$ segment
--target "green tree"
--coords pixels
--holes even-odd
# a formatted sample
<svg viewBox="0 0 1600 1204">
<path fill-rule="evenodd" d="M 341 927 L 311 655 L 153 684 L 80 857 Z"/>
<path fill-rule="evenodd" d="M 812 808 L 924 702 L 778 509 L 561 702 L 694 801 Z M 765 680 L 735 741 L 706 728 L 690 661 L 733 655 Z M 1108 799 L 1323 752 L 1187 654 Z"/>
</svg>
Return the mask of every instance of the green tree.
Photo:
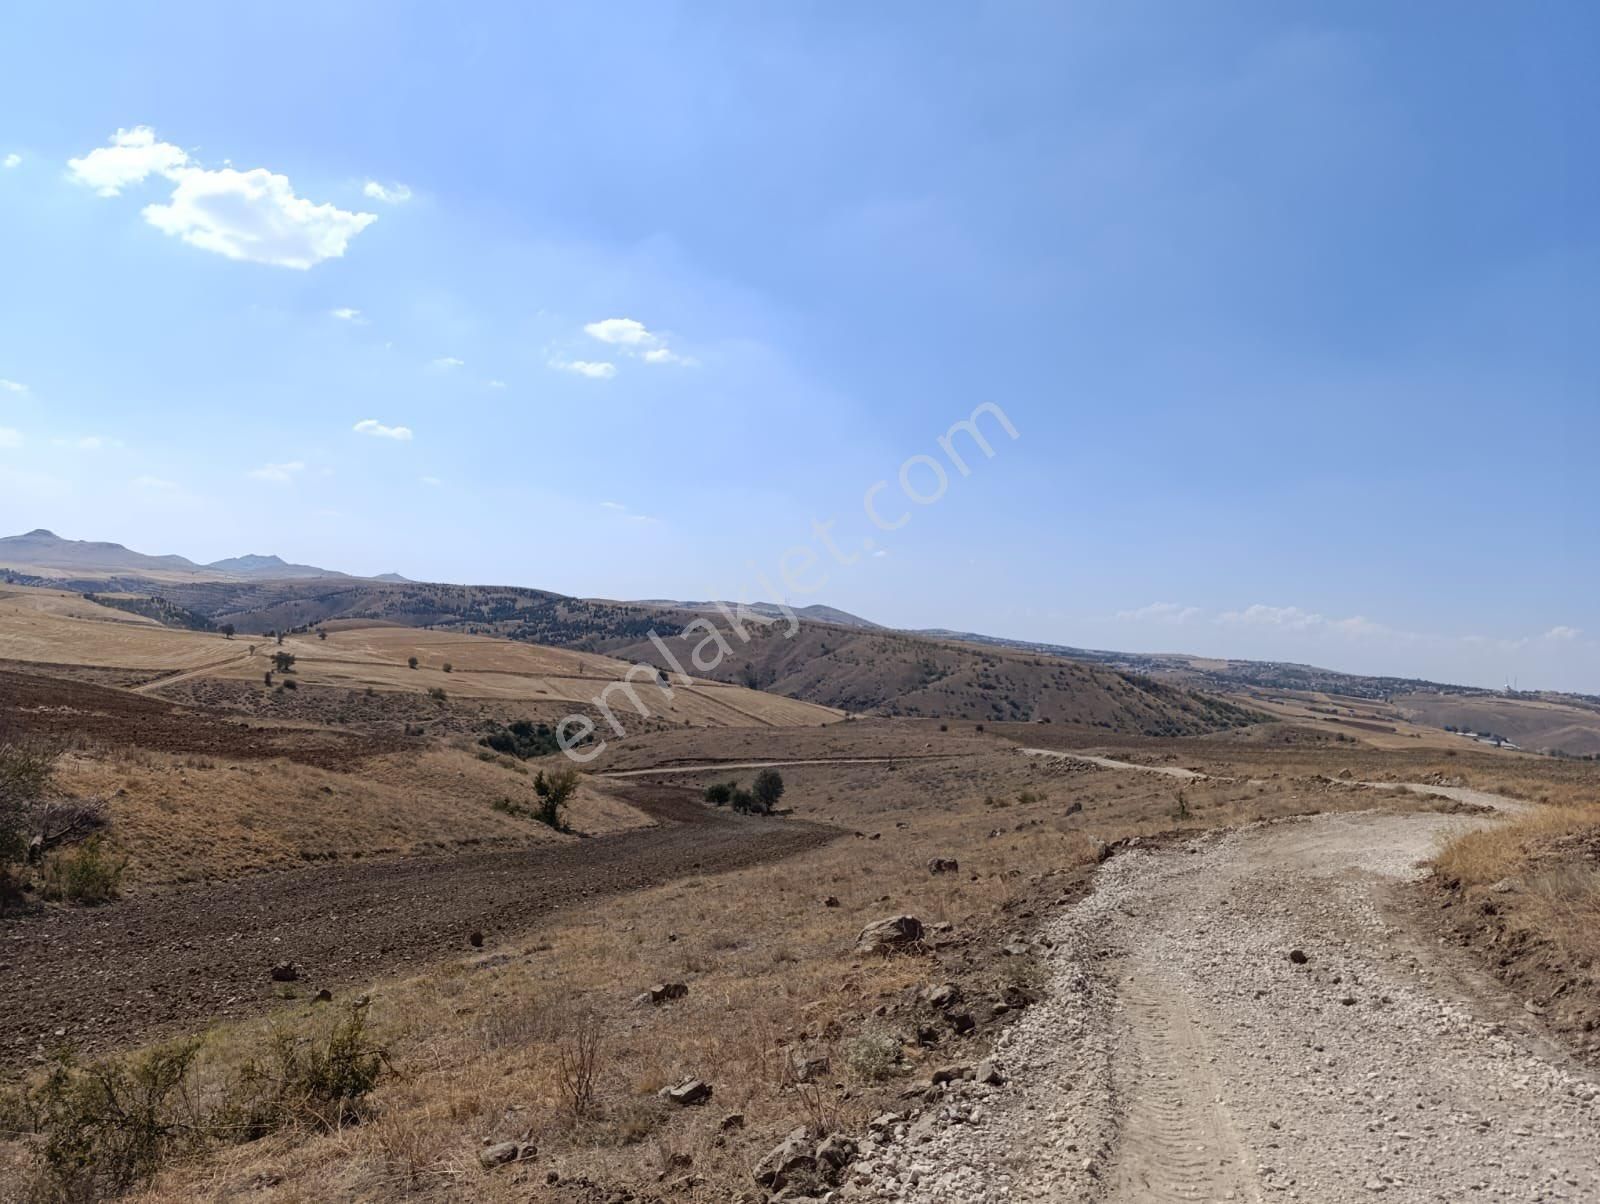
<svg viewBox="0 0 1600 1204">
<path fill-rule="evenodd" d="M 278 651 L 273 655 L 274 664 L 277 671 L 286 673 L 290 671 L 296 659 L 294 654 L 283 651 Z"/>
<path fill-rule="evenodd" d="M 759 772 L 753 782 L 752 793 L 758 809 L 764 813 L 770 813 L 784 794 L 785 786 L 781 774 L 774 768 L 765 768 Z"/>
<path fill-rule="evenodd" d="M 570 768 L 554 771 L 548 775 L 540 771 L 534 781 L 535 792 L 540 801 L 535 817 L 557 831 L 566 831 L 565 812 L 567 805 L 578 786 L 580 778 L 577 770 Z"/>
<path fill-rule="evenodd" d="M 726 806 L 732 799 L 734 788 L 733 783 L 715 783 L 705 788 L 704 797 L 706 802 L 719 806 Z"/>
</svg>

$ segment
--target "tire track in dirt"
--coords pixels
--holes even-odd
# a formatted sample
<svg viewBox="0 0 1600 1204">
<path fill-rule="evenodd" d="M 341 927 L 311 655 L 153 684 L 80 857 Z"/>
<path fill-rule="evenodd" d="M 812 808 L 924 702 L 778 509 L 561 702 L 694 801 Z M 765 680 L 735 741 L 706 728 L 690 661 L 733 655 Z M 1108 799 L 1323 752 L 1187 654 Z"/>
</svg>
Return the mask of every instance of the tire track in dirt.
<svg viewBox="0 0 1600 1204">
<path fill-rule="evenodd" d="M 102 1048 L 264 1011 L 277 1002 L 269 972 L 277 962 L 294 962 L 306 989 L 359 987 L 466 949 L 472 930 L 498 938 L 532 927 L 560 908 L 693 875 L 721 873 L 779 859 L 822 846 L 843 834 L 837 829 L 807 822 L 736 816 L 707 807 L 682 788 L 618 786 L 619 795 L 654 818 L 657 826 L 601 837 L 514 850 L 329 865 L 156 893 L 93 910 L 54 908 L 41 915 L 0 922 L 0 1061 L 21 1069 L 25 1056 L 65 1042 L 87 1049 Z"/>
</svg>

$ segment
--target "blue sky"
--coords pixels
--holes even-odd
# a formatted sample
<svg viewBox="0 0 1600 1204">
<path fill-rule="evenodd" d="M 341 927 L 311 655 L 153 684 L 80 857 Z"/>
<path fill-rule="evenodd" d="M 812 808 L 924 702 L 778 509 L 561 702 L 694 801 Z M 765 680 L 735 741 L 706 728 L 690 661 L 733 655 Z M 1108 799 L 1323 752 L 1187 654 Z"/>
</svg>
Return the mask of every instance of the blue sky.
<svg viewBox="0 0 1600 1204">
<path fill-rule="evenodd" d="M 1405 4 L 675 5 L 278 5 L 252 12 L 155 3 L 114 22 L 92 5 L 8 5 L 0 119 L 0 530 L 36 528 L 206 559 L 257 551 L 348 569 L 626 597 L 789 594 L 904 626 L 942 626 L 1083 645 L 1304 660 L 1347 669 L 1600 691 L 1594 454 L 1600 358 L 1595 50 L 1600 21 L 1586 5 Z M 938 440 L 985 401 L 1001 408 L 1018 437 L 982 416 L 993 458 L 956 435 L 970 474 L 957 472 Z M 877 481 L 880 513 L 905 525 L 879 531 L 861 501 Z"/>
</svg>

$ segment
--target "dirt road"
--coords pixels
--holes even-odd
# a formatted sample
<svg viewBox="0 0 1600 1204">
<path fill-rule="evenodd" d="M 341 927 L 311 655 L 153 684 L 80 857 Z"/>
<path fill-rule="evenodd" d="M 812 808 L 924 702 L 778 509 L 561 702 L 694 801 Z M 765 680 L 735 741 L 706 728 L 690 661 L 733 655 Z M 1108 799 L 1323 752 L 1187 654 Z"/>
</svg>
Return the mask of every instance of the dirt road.
<svg viewBox="0 0 1600 1204">
<path fill-rule="evenodd" d="M 1459 956 L 1413 934 L 1390 904 L 1443 834 L 1467 820 L 1442 815 L 1368 812 L 1318 816 L 1205 837 L 1176 848 L 1122 853 L 1101 869 L 1094 894 L 1049 921 L 1048 996 L 1003 1038 L 997 1057 L 1011 1081 L 999 1089 L 966 1084 L 918 1119 L 907 1136 L 865 1159 L 843 1199 L 974 1203 L 1010 1201 L 1339 1201 L 1600 1200 L 1600 1083 L 1541 1037 L 1532 1015 Z"/>
<path fill-rule="evenodd" d="M 90 1049 L 259 1011 L 274 1002 L 273 965 L 291 961 L 299 969 L 298 991 L 359 986 L 453 953 L 468 953 L 467 934 L 478 929 L 492 940 L 522 929 L 561 907 L 690 875 L 721 872 L 776 859 L 825 844 L 840 833 L 828 827 L 795 821 L 740 817 L 703 806 L 685 789 L 616 787 L 618 793 L 656 818 L 657 826 L 589 840 L 522 850 L 325 866 L 170 891 L 91 910 L 54 910 L 45 916 L 0 922 L 0 1060 L 18 1066 L 16 1056 L 65 1041 Z"/>
</svg>

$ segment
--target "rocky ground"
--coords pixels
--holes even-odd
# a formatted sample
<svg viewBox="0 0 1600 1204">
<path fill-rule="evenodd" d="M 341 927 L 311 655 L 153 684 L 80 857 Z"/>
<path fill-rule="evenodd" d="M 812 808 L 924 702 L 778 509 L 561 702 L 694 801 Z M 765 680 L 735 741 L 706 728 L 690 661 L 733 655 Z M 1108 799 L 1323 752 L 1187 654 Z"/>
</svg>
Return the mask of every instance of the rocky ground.
<svg viewBox="0 0 1600 1204">
<path fill-rule="evenodd" d="M 1412 934 L 1389 905 L 1397 886 L 1415 878 L 1443 832 L 1468 820 L 1438 814 L 1334 814 L 1262 825 L 1162 849 L 1122 851 L 1101 869 L 1094 894 L 1060 912 L 1041 929 L 1051 979 L 1044 999 L 1001 1039 L 992 1064 L 946 1085 L 936 1101 L 879 1122 L 848 1175 L 840 1200 L 971 1203 L 1008 1201 L 1463 1200 L 1584 1201 L 1600 1198 L 1600 1083 L 1543 1036 L 1537 1001 L 1512 998 L 1435 942 Z"/>
</svg>

